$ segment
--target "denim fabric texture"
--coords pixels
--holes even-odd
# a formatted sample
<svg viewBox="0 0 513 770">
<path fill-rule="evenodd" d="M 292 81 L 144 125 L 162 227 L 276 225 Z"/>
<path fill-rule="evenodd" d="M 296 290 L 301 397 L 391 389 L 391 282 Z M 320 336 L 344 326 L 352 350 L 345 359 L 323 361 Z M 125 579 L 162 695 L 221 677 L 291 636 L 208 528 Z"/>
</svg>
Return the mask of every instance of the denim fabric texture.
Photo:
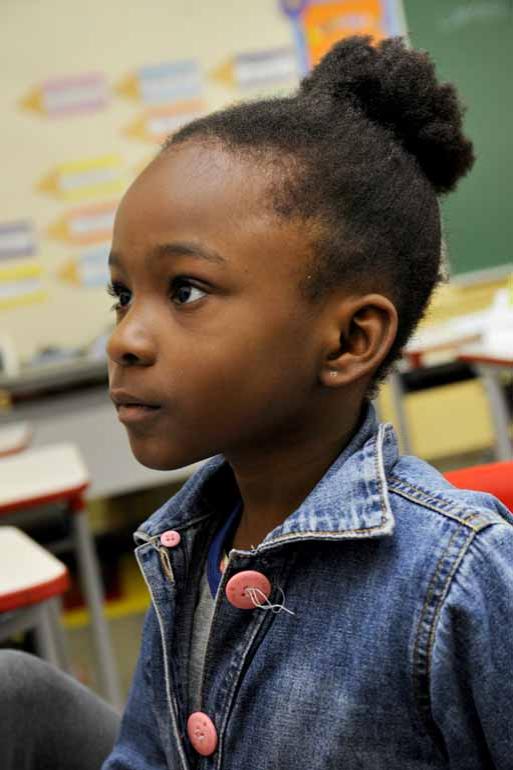
<svg viewBox="0 0 513 770">
<path fill-rule="evenodd" d="M 187 738 L 187 669 L 194 609 L 201 573 L 211 538 L 238 498 L 231 469 L 221 456 L 210 460 L 135 533 L 137 559 L 153 602 L 145 621 L 141 651 L 118 741 L 103 770 L 300 770 L 492 770 L 513 769 L 513 517 L 493 496 L 454 489 L 434 468 L 416 458 L 399 456 L 393 427 L 378 423 L 370 405 L 358 432 L 299 508 L 250 552 L 232 550 L 217 596 L 204 670 L 201 710 L 212 719 L 218 734 L 218 747 L 210 757 L 199 757 Z M 234 608 L 225 597 L 226 582 L 241 569 L 263 572 L 272 584 L 271 602 L 283 604 L 292 612 Z M 162 547 L 159 536 L 170 529 L 179 531 L 182 539 L 176 548 Z"/>
</svg>

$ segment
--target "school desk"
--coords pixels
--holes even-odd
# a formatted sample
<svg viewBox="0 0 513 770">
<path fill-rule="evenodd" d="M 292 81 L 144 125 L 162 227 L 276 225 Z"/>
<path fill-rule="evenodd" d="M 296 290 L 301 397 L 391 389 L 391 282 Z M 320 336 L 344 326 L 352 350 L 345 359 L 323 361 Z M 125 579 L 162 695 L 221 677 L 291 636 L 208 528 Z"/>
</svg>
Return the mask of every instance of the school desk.
<svg viewBox="0 0 513 770">
<path fill-rule="evenodd" d="M 27 448 L 30 443 L 32 435 L 32 430 L 29 424 L 25 422 L 20 422 L 0 427 L 0 458 L 20 452 Z"/>
<path fill-rule="evenodd" d="M 63 508 L 69 521 L 70 537 L 53 542 L 51 547 L 55 550 L 72 547 L 77 562 L 78 572 L 91 618 L 91 627 L 100 676 L 99 681 L 105 695 L 114 706 L 121 706 L 119 675 L 111 642 L 109 630 L 104 614 L 104 597 L 99 564 L 90 527 L 85 498 L 85 493 L 89 483 L 88 471 L 78 450 L 73 444 L 61 443 L 38 448 L 31 448 L 0 459 L 0 534 L 5 537 L 5 523 L 21 523 L 25 516 L 34 512 L 45 520 L 45 510 L 49 505 Z"/>
<path fill-rule="evenodd" d="M 395 369 L 389 376 L 388 381 L 395 417 L 395 425 L 400 439 L 403 452 L 409 454 L 414 453 L 404 400 L 408 393 L 462 381 L 475 377 L 474 373 L 469 367 L 455 361 L 455 355 L 460 345 L 479 340 L 488 319 L 489 311 L 480 311 L 451 319 L 445 322 L 426 326 L 417 331 L 414 336 L 407 344 L 403 352 L 403 357 Z"/>
<path fill-rule="evenodd" d="M 425 387 L 431 387 L 463 381 L 475 376 L 480 378 L 486 393 L 495 434 L 494 454 L 497 461 L 512 459 L 512 447 L 509 435 L 509 425 L 511 420 L 510 407 L 507 396 L 502 386 L 502 374 L 506 372 L 513 374 L 513 352 L 511 357 L 504 355 L 499 356 L 479 341 L 480 337 L 475 331 L 463 330 L 445 324 L 438 334 L 436 328 L 423 337 L 408 344 L 404 352 L 402 369 L 391 374 L 389 381 L 398 430 L 404 451 L 411 454 L 412 450 L 409 427 L 404 406 L 404 399 L 407 393 L 403 380 L 418 370 L 424 370 Z M 430 378 L 430 368 L 433 374 Z"/>
<path fill-rule="evenodd" d="M 60 622 L 58 599 L 69 587 L 69 578 L 67 569 L 64 564 L 16 527 L 2 526 L 0 530 L 0 640 L 9 639 L 13 634 L 31 630 L 35 630 L 36 646 L 40 656 L 70 673 L 71 668 L 66 642 Z"/>
</svg>

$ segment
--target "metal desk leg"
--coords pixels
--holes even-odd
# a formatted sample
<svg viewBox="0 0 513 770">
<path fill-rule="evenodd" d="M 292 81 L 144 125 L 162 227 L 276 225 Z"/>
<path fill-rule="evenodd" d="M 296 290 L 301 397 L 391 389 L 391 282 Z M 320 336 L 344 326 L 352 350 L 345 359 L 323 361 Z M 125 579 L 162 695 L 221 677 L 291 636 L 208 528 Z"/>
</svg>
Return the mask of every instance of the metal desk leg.
<svg viewBox="0 0 513 770">
<path fill-rule="evenodd" d="M 106 697 L 115 708 L 120 708 L 122 704 L 118 671 L 110 637 L 107 621 L 104 615 L 104 598 L 99 566 L 92 535 L 88 522 L 86 510 L 83 506 L 83 502 L 80 500 L 75 503 L 75 509 L 72 515 L 73 533 L 78 561 L 80 576 L 91 619 L 91 625 L 100 674 L 100 684 Z"/>
<path fill-rule="evenodd" d="M 404 400 L 405 394 L 400 375 L 397 371 L 393 371 L 389 374 L 388 381 L 390 385 L 393 406 L 397 423 L 396 427 L 402 447 L 403 454 L 412 454 L 412 445 L 408 426 Z"/>
<path fill-rule="evenodd" d="M 73 668 L 68 646 L 66 634 L 61 622 L 62 604 L 61 597 L 55 597 L 52 601 L 48 603 L 48 607 L 47 611 L 52 630 L 54 640 L 59 662 L 60 668 L 67 673 L 72 674 Z"/>
<path fill-rule="evenodd" d="M 50 598 L 40 603 L 24 607 L 8 612 L 0 613 L 0 640 L 6 639 L 17 633 L 34 630 L 35 634 L 36 649 L 39 656 L 56 666 L 68 672 L 67 660 L 63 658 L 62 652 L 64 648 L 64 641 L 58 637 L 63 633 L 62 627 L 55 626 L 53 614 L 58 612 L 56 598 Z"/>
<path fill-rule="evenodd" d="M 487 395 L 489 401 L 495 436 L 495 454 L 498 461 L 510 460 L 513 456 L 513 450 L 512 443 L 509 436 L 509 425 L 510 419 L 508 410 L 501 384 L 500 374 L 500 370 L 496 368 L 483 365 L 476 365 L 476 369 L 478 374 L 482 379 Z"/>
<path fill-rule="evenodd" d="M 36 646 L 39 656 L 59 668 L 61 664 L 58 647 L 54 633 L 51 611 L 51 600 L 50 600 L 38 605 L 39 615 L 37 623 L 35 625 L 35 634 Z"/>
</svg>

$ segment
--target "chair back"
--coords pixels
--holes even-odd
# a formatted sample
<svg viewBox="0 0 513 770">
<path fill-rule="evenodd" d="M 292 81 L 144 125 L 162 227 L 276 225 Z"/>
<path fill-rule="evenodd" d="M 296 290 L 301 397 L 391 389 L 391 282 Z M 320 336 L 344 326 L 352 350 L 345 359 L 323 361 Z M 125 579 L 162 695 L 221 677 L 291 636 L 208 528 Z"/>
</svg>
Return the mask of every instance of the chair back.
<svg viewBox="0 0 513 770">
<path fill-rule="evenodd" d="M 444 474 L 446 479 L 457 487 L 467 489 L 491 493 L 500 500 L 513 514 L 513 460 L 487 464 L 451 471 Z"/>
</svg>

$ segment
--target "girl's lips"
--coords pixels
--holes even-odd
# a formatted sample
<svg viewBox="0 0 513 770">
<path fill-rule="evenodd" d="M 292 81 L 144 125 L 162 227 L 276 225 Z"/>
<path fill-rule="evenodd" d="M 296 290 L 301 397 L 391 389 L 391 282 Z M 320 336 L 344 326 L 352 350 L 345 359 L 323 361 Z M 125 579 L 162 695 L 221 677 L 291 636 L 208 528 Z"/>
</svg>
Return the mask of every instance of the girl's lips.
<svg viewBox="0 0 513 770">
<path fill-rule="evenodd" d="M 160 408 L 159 406 L 151 406 L 140 404 L 118 404 L 116 407 L 119 421 L 125 424 L 131 424 L 144 422 L 153 419 L 158 415 Z"/>
</svg>

